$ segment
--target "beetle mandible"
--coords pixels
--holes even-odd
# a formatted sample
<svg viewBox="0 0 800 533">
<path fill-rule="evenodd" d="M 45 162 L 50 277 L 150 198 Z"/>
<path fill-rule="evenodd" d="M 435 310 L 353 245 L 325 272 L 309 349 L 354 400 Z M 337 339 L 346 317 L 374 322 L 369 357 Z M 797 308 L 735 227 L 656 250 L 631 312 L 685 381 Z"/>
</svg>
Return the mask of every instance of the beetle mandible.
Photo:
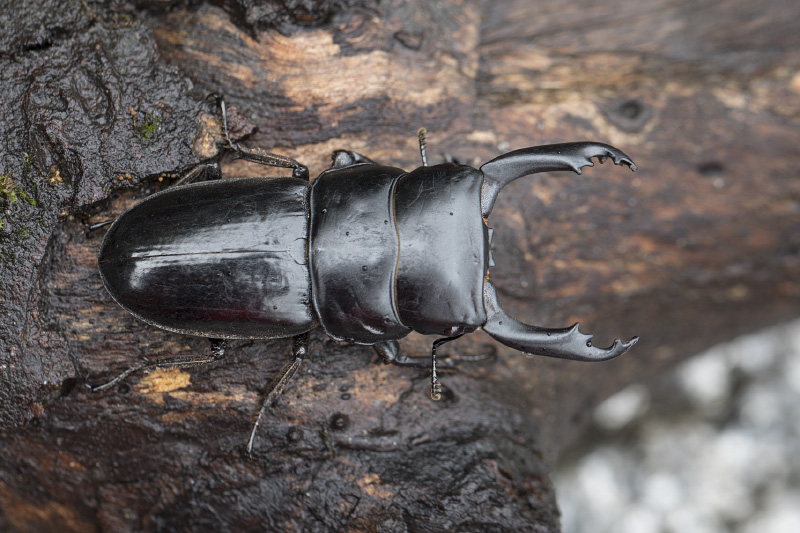
<svg viewBox="0 0 800 533">
<path fill-rule="evenodd" d="M 106 234 L 97 257 L 102 281 L 115 301 L 141 321 L 172 332 L 209 338 L 211 346 L 207 356 L 172 356 L 132 367 L 95 390 L 107 388 L 140 368 L 188 366 L 222 360 L 227 339 L 293 338 L 293 357 L 269 386 L 246 448 L 251 453 L 257 426 L 269 405 L 282 392 L 307 354 L 309 331 L 319 326 L 333 339 L 372 346 L 385 363 L 407 364 L 411 359 L 400 354 L 398 340 L 412 331 L 440 336 L 431 349 L 431 398 L 439 400 L 442 392 L 436 369 L 436 349 L 442 344 L 481 328 L 500 343 L 526 353 L 584 361 L 606 360 L 624 353 L 639 339 L 617 340 L 608 349 L 597 348 L 577 326 L 552 330 L 525 324 L 509 316 L 501 307 L 490 279 L 492 231 L 487 223 L 499 191 L 511 181 L 533 173 L 568 170 L 578 173 L 595 158 L 637 168 L 628 156 L 608 144 L 582 142 L 530 147 L 503 154 L 478 168 L 450 163 L 427 166 L 424 130 L 418 132 L 423 166 L 409 172 L 377 163 L 351 150 L 335 150 L 332 165 L 310 184 L 308 168 L 291 158 L 246 148 L 230 140 L 224 101 L 220 101 L 225 138 L 235 157 L 270 166 L 292 168 L 292 177 L 221 179 L 218 163 L 204 163 L 189 171 L 175 186 L 147 197 L 119 216 Z"/>
</svg>

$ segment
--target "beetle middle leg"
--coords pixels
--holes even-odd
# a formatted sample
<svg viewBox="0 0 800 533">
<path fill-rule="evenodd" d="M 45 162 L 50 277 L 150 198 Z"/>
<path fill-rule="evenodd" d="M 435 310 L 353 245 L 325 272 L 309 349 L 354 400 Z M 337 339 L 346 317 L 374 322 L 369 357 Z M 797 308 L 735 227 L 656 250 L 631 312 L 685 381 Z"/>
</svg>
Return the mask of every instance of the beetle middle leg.
<svg viewBox="0 0 800 533">
<path fill-rule="evenodd" d="M 224 339 L 209 339 L 210 343 L 210 347 L 208 355 L 203 356 L 197 355 L 184 355 L 164 357 L 154 361 L 148 361 L 142 364 L 132 366 L 111 380 L 100 385 L 92 385 L 85 381 L 87 388 L 92 392 L 98 392 L 107 389 L 120 382 L 134 372 L 141 370 L 157 368 L 176 368 L 207 364 L 218 361 L 224 358 L 226 354 L 227 341 Z"/>
<path fill-rule="evenodd" d="M 293 354 L 294 358 L 291 362 L 287 363 L 278 375 L 272 382 L 268 388 L 262 405 L 252 429 L 246 450 L 247 455 L 251 456 L 256 433 L 260 423 L 266 411 L 277 398 L 284 390 L 289 382 L 297 371 L 308 351 L 309 337 L 309 333 L 307 332 L 293 337 Z"/>
<path fill-rule="evenodd" d="M 342 168 L 358 164 L 364 164 L 377 165 L 377 163 L 369 158 L 357 152 L 349 150 L 335 150 L 332 154 L 332 163 L 331 168 Z"/>
</svg>

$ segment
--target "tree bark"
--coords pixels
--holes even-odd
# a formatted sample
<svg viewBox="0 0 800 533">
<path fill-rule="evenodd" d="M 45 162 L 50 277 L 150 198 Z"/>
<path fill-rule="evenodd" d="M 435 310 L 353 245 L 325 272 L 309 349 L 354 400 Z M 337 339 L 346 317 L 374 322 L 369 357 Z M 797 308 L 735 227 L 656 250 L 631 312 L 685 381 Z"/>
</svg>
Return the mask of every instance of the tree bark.
<svg viewBox="0 0 800 533">
<path fill-rule="evenodd" d="M 0 529 L 18 531 L 62 530 L 557 531 L 558 512 L 546 462 L 580 429 L 594 404 L 630 382 L 651 379 L 682 359 L 723 340 L 800 315 L 800 123 L 800 5 L 789 2 L 687 2 L 663 0 L 595 2 L 366 1 L 264 3 L 222 0 L 209 4 L 150 1 L 102 3 L 42 0 L 35 5 L 0 9 L 5 28 L 0 37 L 0 208 L 0 311 Z M 267 384 L 289 357 L 291 340 L 233 342 L 229 359 L 208 367 L 135 374 L 113 390 L 91 395 L 82 383 L 107 380 L 143 358 L 206 352 L 207 341 L 167 333 L 141 323 L 121 309 L 103 289 L 95 262 L 103 231 L 87 232 L 87 222 L 110 218 L 198 162 L 218 155 L 221 119 L 208 93 L 223 94 L 231 109 L 231 133 L 246 144 L 293 156 L 319 174 L 335 148 L 354 149 L 377 161 L 408 169 L 419 166 L 416 130 L 427 126 L 430 160 L 446 153 L 475 167 L 508 150 L 539 144 L 587 140 L 611 143 L 635 158 L 638 174 L 608 164 L 575 174 L 551 173 L 520 179 L 502 191 L 489 223 L 495 230 L 492 278 L 508 311 L 527 322 L 557 328 L 579 320 L 601 345 L 637 334 L 642 340 L 628 355 L 598 365 L 520 356 L 478 332 L 457 342 L 456 353 L 497 349 L 498 359 L 444 376 L 445 400 L 429 400 L 427 372 L 377 364 L 370 347 L 341 345 L 315 330 L 308 360 L 261 426 L 252 460 L 242 453 Z M 264 175 L 264 167 L 223 159 L 224 177 Z M 402 343 L 407 351 L 427 352 L 432 339 L 414 334 Z"/>
</svg>

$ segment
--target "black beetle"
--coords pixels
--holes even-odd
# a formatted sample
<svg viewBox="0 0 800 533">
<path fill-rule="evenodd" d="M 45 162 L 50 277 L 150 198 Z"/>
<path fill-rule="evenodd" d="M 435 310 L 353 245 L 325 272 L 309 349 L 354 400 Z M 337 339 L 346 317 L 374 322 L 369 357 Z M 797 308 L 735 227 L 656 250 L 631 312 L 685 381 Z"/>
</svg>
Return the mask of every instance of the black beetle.
<svg viewBox="0 0 800 533">
<path fill-rule="evenodd" d="M 638 338 L 602 350 L 577 328 L 549 329 L 523 324 L 503 312 L 489 276 L 492 231 L 486 224 L 499 191 L 509 182 L 532 173 L 565 170 L 579 172 L 596 157 L 637 168 L 624 153 L 606 144 L 582 142 L 523 148 L 497 157 L 478 169 L 452 163 L 427 166 L 423 129 L 419 133 L 423 166 L 410 172 L 378 164 L 356 152 L 340 150 L 333 153 L 333 165 L 310 184 L 308 169 L 293 159 L 243 147 L 229 140 L 224 102 L 222 112 L 227 142 L 237 157 L 267 165 L 293 169 L 293 177 L 222 179 L 216 162 L 195 167 L 176 186 L 147 197 L 119 216 L 106 234 L 97 258 L 103 283 L 116 302 L 142 321 L 166 330 L 211 339 L 211 350 L 208 356 L 174 356 L 130 368 L 115 379 L 92 390 L 104 389 L 142 367 L 173 367 L 217 361 L 224 356 L 226 339 L 294 338 L 292 359 L 270 386 L 247 445 L 250 452 L 258 423 L 273 399 L 281 393 L 307 353 L 308 332 L 319 325 L 334 339 L 372 346 L 386 363 L 409 364 L 413 358 L 400 356 L 397 340 L 412 331 L 443 336 L 433 344 L 431 397 L 436 400 L 442 396 L 436 372 L 436 347 L 480 327 L 501 343 L 526 353 L 586 361 L 604 360 L 623 354 Z M 210 182 L 186 184 L 202 177 Z"/>
</svg>

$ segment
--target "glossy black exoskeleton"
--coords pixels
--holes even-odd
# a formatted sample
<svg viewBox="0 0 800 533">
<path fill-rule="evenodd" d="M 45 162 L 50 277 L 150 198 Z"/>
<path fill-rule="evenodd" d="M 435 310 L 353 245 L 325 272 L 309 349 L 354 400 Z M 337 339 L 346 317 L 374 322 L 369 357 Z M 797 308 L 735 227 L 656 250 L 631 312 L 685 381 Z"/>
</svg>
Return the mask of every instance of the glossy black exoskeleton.
<svg viewBox="0 0 800 533">
<path fill-rule="evenodd" d="M 134 367 L 94 391 L 111 385 L 139 368 L 180 366 L 211 362 L 223 358 L 226 339 L 294 338 L 293 357 L 268 390 L 247 448 L 250 452 L 258 422 L 273 399 L 280 394 L 306 355 L 309 331 L 319 325 L 334 339 L 373 346 L 386 363 L 410 364 L 411 358 L 400 355 L 397 341 L 412 331 L 442 336 L 432 348 L 432 399 L 439 399 L 442 391 L 436 375 L 436 348 L 443 343 L 480 328 L 501 343 L 526 353 L 586 361 L 606 360 L 626 352 L 638 339 L 598 349 L 577 327 L 546 329 L 521 323 L 503 312 L 489 277 L 491 236 L 487 221 L 499 191 L 512 180 L 538 172 L 569 170 L 579 173 L 594 157 L 637 169 L 629 157 L 610 145 L 584 142 L 523 148 L 497 157 L 478 169 L 451 163 L 427 166 L 423 129 L 419 140 L 424 165 L 410 172 L 378 164 L 355 152 L 340 150 L 333 153 L 333 165 L 310 184 L 307 168 L 294 160 L 227 142 L 238 157 L 267 165 L 293 169 L 293 177 L 221 179 L 216 163 L 199 165 L 184 177 L 183 183 L 202 177 L 210 181 L 172 187 L 144 199 L 117 218 L 107 233 L 99 253 L 100 276 L 113 298 L 126 310 L 147 323 L 173 332 L 210 338 L 212 351 L 206 357 L 176 356 Z"/>
</svg>

